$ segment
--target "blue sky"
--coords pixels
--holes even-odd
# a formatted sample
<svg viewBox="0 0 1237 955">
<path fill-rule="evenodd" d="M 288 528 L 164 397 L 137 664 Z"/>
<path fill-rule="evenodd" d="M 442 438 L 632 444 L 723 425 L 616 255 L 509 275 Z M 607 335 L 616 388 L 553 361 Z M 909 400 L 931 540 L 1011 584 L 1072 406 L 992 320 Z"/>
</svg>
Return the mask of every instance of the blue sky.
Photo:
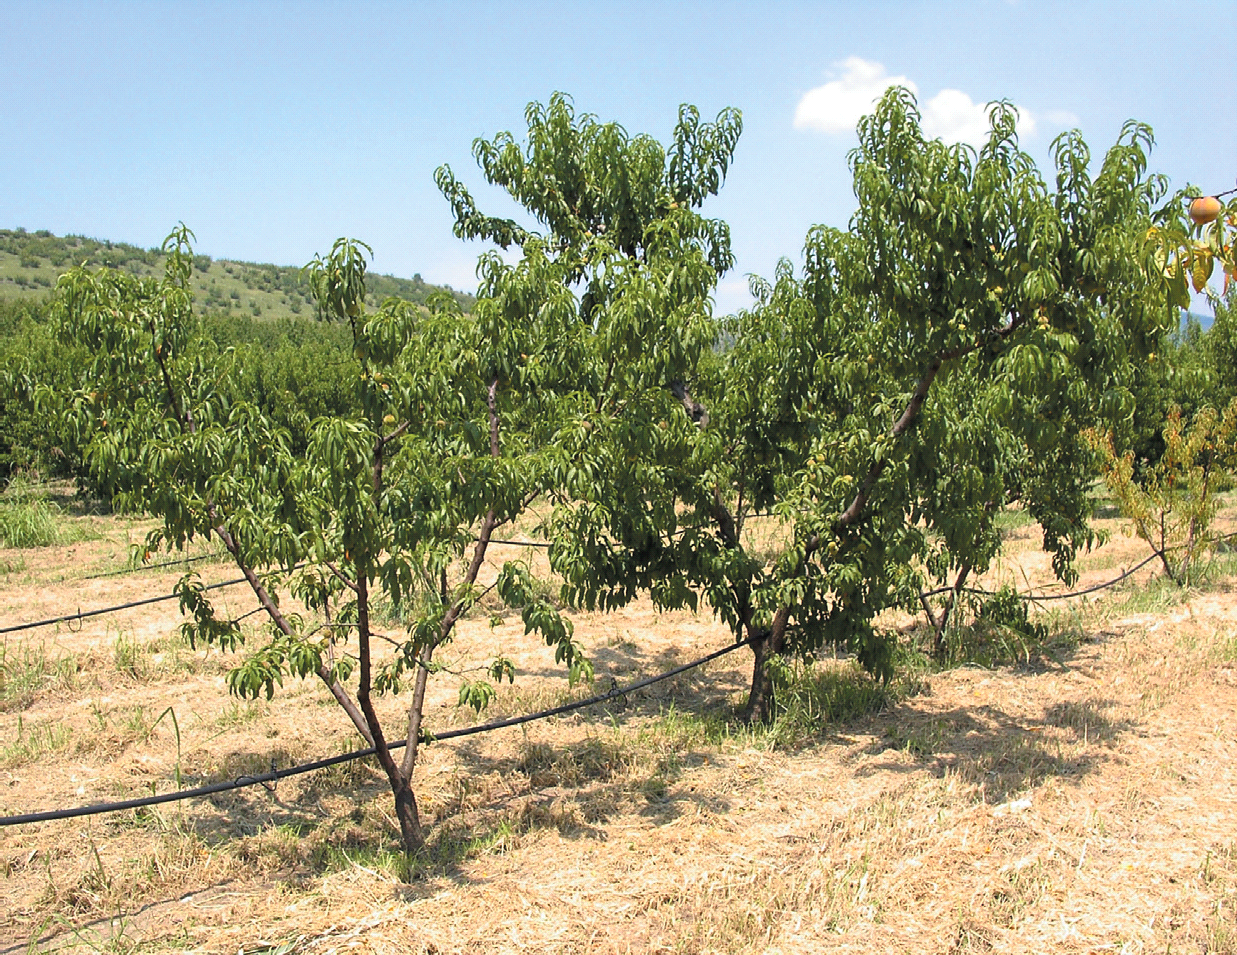
<svg viewBox="0 0 1237 955">
<path fill-rule="evenodd" d="M 1234 3 L 1046 2 L 1016 0 L 934 3 L 675 2 L 390 4 L 352 0 L 347 3 L 3 3 L 0 92 L 0 226 L 76 233 L 152 247 L 181 219 L 197 233 L 199 251 L 213 256 L 300 265 L 345 234 L 373 245 L 377 270 L 470 288 L 479 247 L 453 238 L 449 210 L 432 183 L 433 170 L 445 161 L 470 185 L 485 211 L 511 212 L 502 197 L 484 188 L 469 151 L 475 136 L 522 130 L 524 105 L 565 90 L 580 109 L 667 140 L 681 102 L 693 103 L 709 118 L 726 105 L 743 109 L 745 128 L 728 183 L 705 210 L 730 222 L 739 264 L 718 292 L 719 309 L 744 305 L 747 272 L 770 275 L 779 256 L 797 261 L 806 229 L 816 222 L 844 226 L 854 206 L 846 160 L 858 111 L 891 80 L 916 88 L 929 130 L 953 140 L 974 136 L 974 119 L 989 99 L 1008 98 L 1023 111 L 1023 144 L 1047 171 L 1051 138 L 1067 127 L 1080 127 L 1098 160 L 1129 117 L 1150 123 L 1157 136 L 1150 168 L 1216 193 L 1237 183 L 1237 97 L 1232 80 L 1237 21 Z"/>
</svg>

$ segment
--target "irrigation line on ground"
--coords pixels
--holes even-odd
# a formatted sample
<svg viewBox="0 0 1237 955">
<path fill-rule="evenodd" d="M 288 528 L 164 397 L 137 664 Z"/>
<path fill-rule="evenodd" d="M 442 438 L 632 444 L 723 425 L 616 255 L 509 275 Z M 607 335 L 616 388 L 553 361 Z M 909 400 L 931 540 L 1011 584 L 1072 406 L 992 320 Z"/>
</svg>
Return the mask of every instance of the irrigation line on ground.
<svg viewBox="0 0 1237 955">
<path fill-rule="evenodd" d="M 1149 556 L 1114 579 L 1079 590 L 1056 594 L 1019 594 L 1020 599 L 1031 603 L 1065 599 L 1089 594 L 1109 588 L 1124 580 L 1148 564 L 1171 551 L 1180 549 L 1186 545 L 1176 545 L 1156 550 Z M 994 596 L 996 592 L 977 588 L 963 587 L 960 592 L 981 596 Z M 922 593 L 923 598 L 936 596 L 953 591 L 953 587 L 944 586 Z M 1213 539 L 1210 543 L 1215 544 L 1229 541 L 1237 537 L 1237 531 Z"/>
<path fill-rule="evenodd" d="M 123 604 L 74 613 L 37 621 L 0 628 L 0 635 L 33 629 L 56 624 L 76 621 L 170 600 L 177 599 L 178 594 L 168 594 L 128 602 Z M 95 579 L 132 573 L 164 566 L 174 566 L 218 556 L 212 554 L 192 557 L 160 564 L 150 565 L 140 568 L 90 576 L 81 579 Z M 550 547 L 550 542 L 511 540 L 490 540 L 491 544 L 504 544 L 533 547 Z M 203 590 L 212 590 L 247 582 L 245 577 L 205 586 Z"/>
<path fill-rule="evenodd" d="M 223 555 L 211 553 L 151 564 L 143 564 L 138 566 L 110 572 L 88 575 L 80 578 L 84 580 L 93 580 L 133 574 L 166 567 L 178 566 L 218 557 Z"/>
<path fill-rule="evenodd" d="M 92 617 L 114 613 L 141 606 L 178 599 L 179 595 L 175 593 L 146 598 L 118 605 L 78 612 L 58 617 L 0 628 L 0 635 L 63 623 L 71 623 Z M 203 586 L 202 591 L 211 591 L 248 582 L 248 578 L 242 577 Z M 284 571 L 258 573 L 259 577 L 276 576 Z M 258 611 L 254 610 L 237 619 L 242 619 Z M 292 570 L 301 569 L 305 564 L 297 564 Z"/>
<path fill-rule="evenodd" d="M 174 567 L 216 558 L 223 558 L 227 555 L 221 552 L 191 556 L 155 563 L 144 563 L 139 566 L 131 567 L 119 570 L 82 576 L 81 580 L 94 580 L 134 574 L 169 567 Z M 497 539 L 491 539 L 489 543 L 544 548 L 551 547 L 550 542 Z"/>
<path fill-rule="evenodd" d="M 122 801 L 1 817 L 0 826 L 10 826 L 114 812 L 201 797 L 255 785 L 265 784 L 375 755 L 377 750 L 371 747 L 290 767 L 200 787 Z M 428 743 L 475 735 L 524 724 L 600 704 L 673 677 L 748 645 L 751 640 L 742 640 L 696 660 L 621 688 L 615 685 L 607 693 L 529 714 L 425 736 L 423 743 Z M 1114 586 L 1172 548 L 1157 551 L 1113 580 L 1070 593 L 1042 595 L 1020 595 L 1022 599 L 1034 602 L 1061 599 L 1084 595 Z M 0 634 L 77 619 L 172 599 L 178 595 L 168 595 L 133 602 L 119 607 L 101 609 L 19 626 L 0 629 Z M 205 591 L 246 582 L 245 578 L 205 586 Z M 538 542 L 491 541 L 532 546 L 549 546 Z M 991 596 L 993 592 L 963 587 L 965 592 Z M 923 596 L 934 596 L 954 589 L 946 587 L 927 592 Z M 389 743 L 389 750 L 406 747 L 406 740 Z M 1237 532 L 1216 539 L 1222 541 L 1237 538 Z"/>
<path fill-rule="evenodd" d="M 1162 556 L 1165 551 L 1156 551 L 1142 561 L 1112 580 L 1091 586 L 1077 591 L 1058 594 L 1037 595 L 1033 594 L 1019 595 L 1028 602 L 1038 602 L 1064 599 L 1085 595 L 1112 587 L 1124 580 L 1148 564 Z"/>
<path fill-rule="evenodd" d="M 1084 595 L 1103 590 L 1116 585 L 1162 555 L 1163 551 L 1156 551 L 1148 557 L 1112 580 L 1093 585 L 1077 591 L 1055 594 L 1018 594 L 1020 599 L 1031 603 L 1065 599 Z M 993 596 L 998 592 L 964 586 L 959 592 L 980 596 Z M 925 592 L 921 595 L 925 598 L 952 592 L 955 588 L 946 586 Z"/>
<path fill-rule="evenodd" d="M 72 622 L 146 605 L 177 599 L 177 593 L 133 601 L 119 605 L 65 615 L 58 617 L 0 628 L 0 635 L 68 622 Z M 1184 544 L 1156 551 L 1139 563 L 1112 580 L 1076 591 L 1058 594 L 1019 594 L 1020 598 L 1028 602 L 1038 602 L 1067 599 L 1103 590 L 1120 582 L 1168 551 L 1178 549 Z M 534 547 L 551 547 L 549 542 L 492 539 L 489 543 Z M 247 582 L 244 577 L 205 586 L 203 590 L 208 591 Z M 950 592 L 955 588 L 946 586 L 923 592 L 920 598 L 928 598 Z M 996 592 L 975 588 L 966 587 L 960 591 L 980 596 L 993 596 Z M 169 566 L 204 559 L 218 555 L 204 555 L 150 567 Z M 1213 544 L 1237 538 L 1237 531 L 1214 539 Z M 112 574 L 94 575 L 83 579 L 92 579 L 136 571 L 119 571 Z"/>
<path fill-rule="evenodd" d="M 58 617 L 0 628 L 0 635 L 89 618 L 170 600 L 177 599 L 178 595 L 170 594 L 133 601 L 119 605 L 65 615 Z M 1136 565 L 1112 580 L 1080 590 L 1058 594 L 1019 594 L 1020 598 L 1028 602 L 1038 602 L 1067 599 L 1096 592 L 1115 585 L 1170 550 L 1177 549 L 1182 545 L 1177 547 L 1158 550 Z M 496 538 L 489 543 L 536 547 L 550 547 L 550 542 L 506 540 Z M 244 577 L 205 586 L 204 590 L 208 591 L 247 582 Z M 946 586 L 923 592 L 920 597 L 927 598 L 950 592 L 955 588 Z M 981 596 L 993 596 L 996 592 L 967 587 L 960 592 Z M 180 561 L 169 562 L 169 566 L 217 555 L 204 555 Z M 1227 541 L 1237 537 L 1237 532 L 1218 537 L 1215 542 Z"/>
<path fill-rule="evenodd" d="M 70 623 L 92 617 L 114 613 L 133 608 L 171 600 L 178 599 L 179 595 L 174 593 L 129 602 L 119 605 L 78 612 L 53 618 L 0 628 L 0 635 L 63 623 Z M 210 591 L 249 582 L 246 577 L 210 584 L 203 587 L 203 591 Z"/>
<path fill-rule="evenodd" d="M 286 768 L 195 788 L 121 801 L 0 817 L 0 826 L 12 826 L 114 812 L 201 797 L 255 785 L 264 785 L 286 778 L 375 755 L 376 749 L 371 747 Z M 434 734 L 428 734 L 422 739 L 425 744 L 479 734 L 548 718 L 603 703 L 681 674 L 748 645 L 751 640 L 742 640 L 688 663 L 621 688 L 615 685 L 607 693 L 529 714 Z M 406 740 L 389 743 L 390 750 L 406 747 Z"/>
</svg>

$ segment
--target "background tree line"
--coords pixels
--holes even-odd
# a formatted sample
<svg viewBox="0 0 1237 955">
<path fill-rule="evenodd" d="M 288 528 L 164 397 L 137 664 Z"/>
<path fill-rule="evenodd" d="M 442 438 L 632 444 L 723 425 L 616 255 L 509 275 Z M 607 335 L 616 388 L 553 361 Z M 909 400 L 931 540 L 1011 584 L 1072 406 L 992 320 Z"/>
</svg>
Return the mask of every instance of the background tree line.
<svg viewBox="0 0 1237 955">
<path fill-rule="evenodd" d="M 316 307 L 309 283 L 299 268 L 218 260 L 194 254 L 192 287 L 198 336 L 220 352 L 236 351 L 238 373 L 227 378 L 236 400 L 252 400 L 296 434 L 295 446 L 304 448 L 309 421 L 321 415 L 345 413 L 350 393 L 343 382 L 350 346 L 341 328 L 314 320 Z M 68 390 L 86 357 L 81 351 L 56 340 L 50 317 L 57 277 L 73 266 L 106 267 L 149 278 L 163 272 L 165 252 L 77 236 L 57 237 L 44 230 L 33 232 L 0 229 L 0 461 L 0 480 L 8 480 L 16 470 L 78 480 L 82 488 L 108 505 L 83 466 L 78 442 L 57 423 L 35 413 L 30 398 L 36 381 Z M 434 294 L 449 293 L 464 308 L 470 307 L 474 297 L 429 285 L 416 276 L 411 280 L 369 273 L 366 277 L 366 298 L 373 304 L 390 297 L 422 305 Z"/>
<path fill-rule="evenodd" d="M 0 231 L 0 301 L 49 294 L 59 275 L 73 266 L 109 267 L 146 277 L 160 274 L 164 266 L 164 253 L 159 249 L 144 249 L 128 244 L 77 236 L 58 237 L 45 230 L 34 232 L 21 229 Z M 195 253 L 191 288 L 198 311 L 271 318 L 285 318 L 312 312 L 315 304 L 300 268 L 213 258 Z M 410 279 L 370 273 L 367 277 L 367 291 L 371 306 L 390 296 L 421 304 L 438 289 L 417 275 Z M 462 307 L 468 308 L 473 298 L 464 293 L 453 292 Z"/>
</svg>

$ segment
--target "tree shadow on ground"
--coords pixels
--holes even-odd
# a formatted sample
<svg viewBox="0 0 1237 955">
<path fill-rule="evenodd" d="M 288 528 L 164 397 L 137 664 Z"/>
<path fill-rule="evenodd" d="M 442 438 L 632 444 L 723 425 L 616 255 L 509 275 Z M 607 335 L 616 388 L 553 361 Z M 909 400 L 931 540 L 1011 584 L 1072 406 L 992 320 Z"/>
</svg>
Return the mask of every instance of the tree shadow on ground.
<svg viewBox="0 0 1237 955">
<path fill-rule="evenodd" d="M 514 685 L 499 686 L 497 697 L 479 717 L 463 707 L 445 714 L 427 714 L 428 733 L 446 736 L 460 728 L 531 716 L 568 705 L 591 703 L 551 717 L 555 725 L 572 724 L 623 727 L 637 718 L 651 718 L 668 714 L 707 714 L 706 720 L 724 720 L 734 717 L 736 695 L 745 690 L 750 680 L 751 660 L 743 647 L 736 647 L 735 652 L 669 677 L 657 683 L 627 690 L 645 679 L 661 675 L 700 657 L 674 647 L 647 654 L 631 644 L 591 651 L 596 676 L 591 684 L 570 685 L 563 669 L 551 667 L 520 671 Z"/>
<path fill-rule="evenodd" d="M 743 647 L 737 645 L 734 652 L 666 681 L 640 690 L 628 696 L 628 703 L 634 700 L 678 701 L 704 708 L 714 707 L 737 691 L 745 689 L 750 681 L 751 654 Z M 606 692 L 613 686 L 622 687 L 673 669 L 705 655 L 702 651 L 691 652 L 679 647 L 664 647 L 651 651 L 625 641 L 614 645 L 591 648 L 587 654 L 595 669 L 595 682 L 586 695 Z M 519 681 L 529 679 L 549 681 L 551 685 L 566 687 L 566 669 L 561 667 L 544 667 L 518 671 L 515 687 L 518 693 Z"/>
<path fill-rule="evenodd" d="M 1135 721 L 1111 717 L 1106 713 L 1117 705 L 1109 699 L 1053 703 L 1045 707 L 1040 717 L 1015 716 L 993 705 L 924 710 L 901 704 L 880 718 L 884 734 L 861 751 L 866 757 L 894 751 L 916 757 L 911 763 L 904 759 L 871 761 L 857 770 L 859 776 L 885 771 L 912 773 L 929 766 L 938 776 L 950 771 L 979 788 L 986 802 L 1002 802 L 1051 778 L 1080 778 L 1110 758 L 1109 751 L 1123 734 L 1137 731 Z M 1085 746 L 1080 753 L 1073 742 L 1102 743 L 1103 747 Z"/>
<path fill-rule="evenodd" d="M 42 488 L 49 503 L 53 504 L 66 514 L 73 517 L 91 517 L 111 515 L 113 511 L 110 501 L 92 495 L 70 479 L 60 479 L 47 482 Z"/>
<path fill-rule="evenodd" d="M 552 742 L 524 739 L 517 746 L 491 747 L 475 736 L 450 743 L 455 780 L 421 778 L 419 790 L 430 842 L 425 855 L 405 871 L 414 882 L 400 891 L 412 897 L 430 892 L 432 878 L 469 882 L 464 862 L 482 853 L 506 850 L 549 830 L 566 839 L 606 841 L 606 823 L 634 813 L 659 826 L 685 815 L 728 813 L 733 805 L 726 796 L 690 785 L 689 773 L 705 764 L 730 734 L 754 731 L 740 725 L 732 702 L 750 680 L 750 658 L 741 651 L 653 686 L 556 720 L 573 728 L 571 733 L 551 732 Z M 861 777 L 882 771 L 955 773 L 979 787 L 986 802 L 1000 802 L 1051 777 L 1075 778 L 1093 770 L 1122 735 L 1135 730 L 1133 721 L 1113 717 L 1111 700 L 1091 700 L 1048 704 L 1037 718 L 1013 714 L 996 705 L 930 708 L 904 700 L 850 720 L 820 724 L 802 741 L 805 746 L 848 744 L 865 760 L 855 771 Z M 317 772 L 282 790 L 247 789 L 210 797 L 210 811 L 185 813 L 177 823 L 188 834 L 245 860 L 253 858 L 284 881 L 306 884 L 343 864 L 390 865 L 399 852 L 399 833 L 390 817 L 390 790 L 370 759 Z M 623 642 L 594 652 L 599 678 L 593 692 L 608 690 L 605 680 L 624 675 L 623 685 L 684 663 L 689 655 L 673 649 L 650 653 Z M 237 764 L 238 771 L 261 772 L 270 754 Z M 128 825 L 163 826 L 154 815 L 130 817 Z M 1064 746 L 1075 739 L 1098 746 Z M 547 669 L 544 675 L 561 677 L 561 671 Z M 897 751 L 898 759 L 878 758 Z"/>
<path fill-rule="evenodd" d="M 130 930 L 147 922 L 167 918 L 183 912 L 186 900 L 185 894 L 180 892 L 127 907 L 123 915 L 113 913 L 76 922 L 67 917 L 52 919 L 36 927 L 25 940 L 12 942 L 0 938 L 0 955 L 27 955 L 32 952 L 80 951 L 101 952 L 137 951 L 139 945 L 129 934 Z M 197 903 L 227 896 L 226 890 L 237 883 L 236 879 L 226 878 L 197 889 L 192 895 Z"/>
<path fill-rule="evenodd" d="M 734 716 L 730 698 L 747 680 L 740 652 L 657 684 L 555 720 L 583 730 L 585 738 L 555 745 L 535 743 L 500 747 L 500 755 L 489 755 L 479 736 L 450 742 L 458 779 L 477 783 L 474 789 L 432 784 L 422 775 L 419 794 L 430 843 L 425 858 L 412 867 L 412 875 L 464 879 L 460 863 L 500 843 L 555 829 L 565 838 L 605 840 L 604 824 L 618 813 L 637 812 L 667 822 L 693 806 L 724 813 L 729 803 L 704 792 L 678 793 L 673 785 L 689 767 L 704 763 L 709 729 L 725 726 Z M 173 832 L 277 874 L 282 882 L 306 883 L 354 859 L 380 866 L 399 854 L 399 833 L 391 818 L 389 785 L 372 758 L 343 764 L 275 784 L 258 785 L 220 793 L 187 804 L 126 812 L 106 817 L 103 832 L 147 831 L 153 839 Z M 689 661 L 690 656 L 673 648 L 650 654 L 629 643 L 594 653 L 599 677 L 588 693 L 606 693 L 611 674 L 624 674 L 623 686 Z M 227 753 L 210 777 L 184 777 L 183 788 L 266 772 L 300 762 L 299 755 L 277 745 L 268 751 Z M 668 733 L 656 728 L 666 716 L 682 725 Z M 545 673 L 566 683 L 560 670 Z"/>
</svg>

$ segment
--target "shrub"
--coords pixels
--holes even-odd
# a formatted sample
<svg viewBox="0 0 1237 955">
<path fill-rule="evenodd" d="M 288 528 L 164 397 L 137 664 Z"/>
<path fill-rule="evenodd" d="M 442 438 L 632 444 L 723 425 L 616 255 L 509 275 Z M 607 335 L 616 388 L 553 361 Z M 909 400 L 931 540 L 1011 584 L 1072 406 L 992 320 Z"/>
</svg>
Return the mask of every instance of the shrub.
<svg viewBox="0 0 1237 955">
<path fill-rule="evenodd" d="M 1027 659 L 1050 638 L 1049 628 L 1043 624 L 1030 621 L 1026 603 L 1014 588 L 1008 585 L 978 602 L 974 620 L 970 625 L 956 628 L 946 634 L 945 657 L 950 664 L 977 663 L 986 666 L 1010 665 Z"/>
<path fill-rule="evenodd" d="M 1221 416 L 1213 408 L 1201 408 L 1186 427 L 1179 407 L 1171 408 L 1163 432 L 1165 448 L 1158 462 L 1136 475 L 1132 450 L 1118 456 L 1111 434 L 1089 432 L 1089 441 L 1100 458 L 1103 477 L 1122 514 L 1132 522 L 1134 532 L 1151 546 L 1159 557 L 1167 576 L 1182 587 L 1193 582 L 1214 542 L 1208 536 L 1217 508 L 1216 492 L 1228 482 L 1226 471 L 1237 459 L 1237 399 L 1232 400 Z"/>
</svg>

